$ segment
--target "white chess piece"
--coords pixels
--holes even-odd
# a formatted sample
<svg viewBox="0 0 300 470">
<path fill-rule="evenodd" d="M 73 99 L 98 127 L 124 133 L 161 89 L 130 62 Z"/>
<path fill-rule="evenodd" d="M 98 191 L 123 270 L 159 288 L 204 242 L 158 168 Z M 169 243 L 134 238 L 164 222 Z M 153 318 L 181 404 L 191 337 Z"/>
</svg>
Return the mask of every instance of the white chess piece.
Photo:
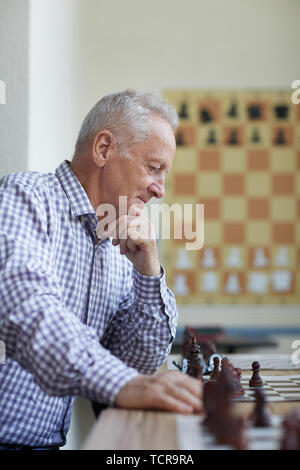
<svg viewBox="0 0 300 470">
<path fill-rule="evenodd" d="M 289 265 L 288 252 L 288 251 L 287 247 L 283 246 L 281 246 L 275 258 L 274 263 L 276 266 L 280 266 L 285 267 Z"/>
<path fill-rule="evenodd" d="M 269 262 L 266 256 L 265 255 L 264 249 L 261 247 L 257 247 L 254 252 L 253 267 L 258 268 L 266 267 L 269 263 Z"/>
<path fill-rule="evenodd" d="M 184 296 L 189 294 L 189 289 L 187 284 L 186 283 L 186 276 L 182 275 L 183 274 L 179 274 L 175 276 L 173 290 L 176 295 L 180 295 Z"/>
<path fill-rule="evenodd" d="M 276 270 L 278 271 L 274 271 L 271 275 L 272 283 L 273 290 L 276 292 L 289 292 L 291 289 L 292 278 L 292 274 L 291 271 L 287 270 Z"/>
<path fill-rule="evenodd" d="M 248 281 L 247 290 L 254 293 L 258 294 L 262 294 L 266 293 L 268 284 L 269 281 L 268 276 L 266 273 L 256 272 L 250 272 L 248 276 Z"/>
<path fill-rule="evenodd" d="M 202 260 L 201 265 L 206 268 L 213 268 L 217 266 L 217 261 L 215 258 L 214 254 L 214 250 L 211 248 L 205 248 L 203 255 L 203 259 Z"/>
<path fill-rule="evenodd" d="M 229 294 L 238 294 L 241 292 L 241 288 L 239 278 L 237 274 L 235 273 L 230 273 L 228 277 L 227 282 L 225 286 L 225 291 Z"/>
<path fill-rule="evenodd" d="M 243 264 L 242 263 L 240 252 L 240 248 L 238 247 L 232 247 L 229 255 L 226 261 L 226 265 L 230 267 L 239 267 Z"/>
<path fill-rule="evenodd" d="M 201 290 L 205 292 L 214 292 L 218 291 L 218 278 L 216 273 L 212 271 L 210 272 L 204 272 L 203 275 L 201 286 Z"/>
<path fill-rule="evenodd" d="M 188 254 L 186 250 L 182 248 L 180 248 L 177 253 L 177 259 L 175 265 L 177 269 L 188 269 L 192 268 L 192 264 Z"/>
</svg>

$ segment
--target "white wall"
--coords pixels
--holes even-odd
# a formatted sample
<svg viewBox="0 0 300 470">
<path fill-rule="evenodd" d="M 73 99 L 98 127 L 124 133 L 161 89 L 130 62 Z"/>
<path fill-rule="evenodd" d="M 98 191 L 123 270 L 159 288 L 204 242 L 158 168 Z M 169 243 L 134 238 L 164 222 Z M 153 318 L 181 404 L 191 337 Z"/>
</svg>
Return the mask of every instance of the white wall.
<svg viewBox="0 0 300 470">
<path fill-rule="evenodd" d="M 129 87 L 146 89 L 161 93 L 164 89 L 173 87 L 192 88 L 209 87 L 224 88 L 247 87 L 290 87 L 292 80 L 299 78 L 298 45 L 300 41 L 299 23 L 300 0 L 212 0 L 208 2 L 204 0 L 151 0 L 108 0 L 31 0 L 30 39 L 30 71 L 29 75 L 30 95 L 30 124 L 29 169 L 52 171 L 62 159 L 69 158 L 73 151 L 74 141 L 84 116 L 95 102 L 107 93 Z"/>
<path fill-rule="evenodd" d="M 79 82 L 81 77 L 79 48 L 78 44 L 80 24 L 80 5 L 83 0 L 30 0 L 30 14 L 29 37 L 30 46 L 29 63 L 29 148 L 28 169 L 46 172 L 54 170 L 62 160 L 71 158 L 79 120 L 78 106 L 80 98 L 78 91 Z"/>
<path fill-rule="evenodd" d="M 198 88 L 203 86 L 214 87 L 274 87 L 289 86 L 293 77 L 298 77 L 299 65 L 297 46 L 300 38 L 299 27 L 300 4 L 299 0 L 209 0 L 188 0 L 184 3 L 180 0 L 155 0 L 151 1 L 131 0 L 126 1 L 114 0 L 107 2 L 100 0 L 90 0 L 81 2 L 82 15 L 80 51 L 83 61 L 82 85 L 91 104 L 98 96 L 113 90 L 128 87 L 140 87 L 161 92 L 164 88 L 175 87 L 187 87 Z"/>
<path fill-rule="evenodd" d="M 12 172 L 26 170 L 27 166 L 28 140 L 28 34 L 29 2 L 20 0 L 0 0 L 0 78 L 5 84 L 6 104 L 0 104 L 0 177 Z"/>
</svg>

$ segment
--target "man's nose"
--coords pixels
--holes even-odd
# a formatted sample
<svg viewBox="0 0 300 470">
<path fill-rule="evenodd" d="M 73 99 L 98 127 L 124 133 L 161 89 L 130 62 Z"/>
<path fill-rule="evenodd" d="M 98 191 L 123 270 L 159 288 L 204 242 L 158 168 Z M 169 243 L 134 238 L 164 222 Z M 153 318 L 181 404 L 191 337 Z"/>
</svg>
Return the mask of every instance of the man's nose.
<svg viewBox="0 0 300 470">
<path fill-rule="evenodd" d="M 163 198 L 165 193 L 164 183 L 164 179 L 161 179 L 161 180 L 153 182 L 148 189 L 152 192 L 153 196 L 154 197 L 160 199 L 158 198 Z"/>
</svg>

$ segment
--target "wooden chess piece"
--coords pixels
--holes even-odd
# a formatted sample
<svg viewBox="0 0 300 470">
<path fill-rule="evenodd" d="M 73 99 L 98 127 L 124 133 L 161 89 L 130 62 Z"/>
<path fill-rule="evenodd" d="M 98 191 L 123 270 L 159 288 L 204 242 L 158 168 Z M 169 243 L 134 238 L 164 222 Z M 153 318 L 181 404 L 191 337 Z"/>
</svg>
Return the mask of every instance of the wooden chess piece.
<svg viewBox="0 0 300 470">
<path fill-rule="evenodd" d="M 300 423 L 299 414 L 292 411 L 289 415 L 286 416 L 282 424 L 283 432 L 280 448 L 282 450 L 300 450 Z"/>
<path fill-rule="evenodd" d="M 209 427 L 207 428 L 211 428 L 213 421 L 214 414 L 216 413 L 217 403 L 217 382 L 215 381 L 205 381 L 203 387 L 203 406 L 205 413 L 205 417 L 202 423 L 203 425 Z"/>
<path fill-rule="evenodd" d="M 233 370 L 235 379 L 236 389 L 235 396 L 239 397 L 244 395 L 245 393 L 244 389 L 241 383 L 241 379 L 242 371 L 240 368 L 234 368 Z"/>
<path fill-rule="evenodd" d="M 262 387 L 263 385 L 263 379 L 260 377 L 259 372 L 260 368 L 260 364 L 258 361 L 254 361 L 252 364 L 252 371 L 253 371 L 251 379 L 249 381 L 249 387 L 255 388 L 258 387 Z"/>
<path fill-rule="evenodd" d="M 253 420 L 253 426 L 256 427 L 270 427 L 271 425 L 271 420 L 268 412 L 266 406 L 266 402 L 264 393 L 262 389 L 256 389 L 254 395 L 255 393 L 255 406 L 252 418 Z"/>
<path fill-rule="evenodd" d="M 208 362 L 210 357 L 214 354 L 216 354 L 216 346 L 212 341 L 208 341 L 204 343 L 203 350 L 203 358 L 205 362 Z"/>
<path fill-rule="evenodd" d="M 220 360 L 218 356 L 215 356 L 213 360 L 214 366 L 213 370 L 210 376 L 210 379 L 213 380 L 217 380 L 220 374 Z"/>
<path fill-rule="evenodd" d="M 224 368 L 228 368 L 230 363 L 228 358 L 227 357 L 223 357 L 221 361 L 221 365 L 222 369 Z"/>
<path fill-rule="evenodd" d="M 198 361 L 194 362 L 192 362 L 191 370 L 191 374 L 190 375 L 195 378 L 202 381 L 203 383 L 203 366 L 202 362 Z"/>
<path fill-rule="evenodd" d="M 194 341 L 193 348 L 192 350 L 191 348 L 191 356 L 188 367 L 187 371 L 188 375 L 190 375 L 193 377 L 201 378 L 205 371 L 205 364 L 204 364 L 200 355 L 200 349 L 199 345 L 195 342 Z"/>
<path fill-rule="evenodd" d="M 196 353 L 200 353 L 200 346 L 197 344 L 196 337 L 192 337 L 191 340 L 191 342 L 189 346 L 188 350 L 191 356 Z"/>
<path fill-rule="evenodd" d="M 223 420 L 221 429 L 217 433 L 216 437 L 218 443 L 224 445 L 228 445 L 232 447 L 237 450 L 246 450 L 248 447 L 248 441 L 246 437 L 245 430 L 245 419 L 241 416 L 237 416 L 232 414 L 225 420 Z"/>
</svg>

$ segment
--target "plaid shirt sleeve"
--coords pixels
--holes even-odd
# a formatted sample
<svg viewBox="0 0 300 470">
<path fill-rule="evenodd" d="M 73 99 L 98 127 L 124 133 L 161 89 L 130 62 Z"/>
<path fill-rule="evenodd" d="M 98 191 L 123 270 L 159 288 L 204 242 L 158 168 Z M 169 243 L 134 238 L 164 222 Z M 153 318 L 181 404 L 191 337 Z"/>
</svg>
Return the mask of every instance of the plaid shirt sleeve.
<svg viewBox="0 0 300 470">
<path fill-rule="evenodd" d="M 163 267 L 161 276 L 143 276 L 129 263 L 127 282 L 125 289 L 127 294 L 108 327 L 102 339 L 102 344 L 108 348 L 128 365 L 135 368 L 141 373 L 149 374 L 155 372 L 169 354 L 175 335 L 178 316 L 175 299 L 172 293 L 167 287 Z"/>
<path fill-rule="evenodd" d="M 47 209 L 34 189 L 19 182 L 12 182 L 8 179 L 0 187 L 0 323 L 1 339 L 5 341 L 7 354 L 32 374 L 38 385 L 48 394 L 62 396 L 75 395 L 79 394 L 94 400 L 112 404 L 121 388 L 139 372 L 131 368 L 100 344 L 93 329 L 85 325 L 70 311 L 65 307 L 55 273 L 55 264 L 47 227 Z M 138 279 L 134 284 L 137 289 Z M 136 315 L 131 318 L 136 322 Z"/>
</svg>

